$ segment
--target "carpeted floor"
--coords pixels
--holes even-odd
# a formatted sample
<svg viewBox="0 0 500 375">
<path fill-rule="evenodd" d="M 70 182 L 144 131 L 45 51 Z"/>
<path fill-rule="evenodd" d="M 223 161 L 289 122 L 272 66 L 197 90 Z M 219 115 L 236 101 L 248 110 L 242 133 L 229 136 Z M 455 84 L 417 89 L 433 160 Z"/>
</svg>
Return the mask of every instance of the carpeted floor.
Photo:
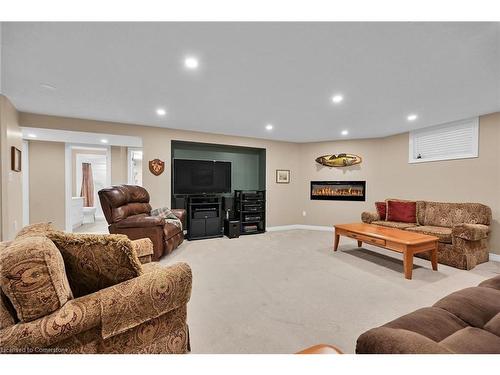
<svg viewBox="0 0 500 375">
<path fill-rule="evenodd" d="M 500 262 L 487 262 L 468 272 L 441 265 L 437 272 L 433 272 L 428 261 L 416 258 L 412 281 L 403 278 L 402 255 L 370 246 L 357 248 L 355 242 L 342 237 L 338 253 L 332 251 L 332 234 L 328 232 L 293 230 L 241 237 L 237 239 L 225 238 L 186 242 L 169 256 L 160 260 L 164 265 L 182 261 L 188 262 L 193 271 L 193 288 L 191 300 L 188 305 L 188 321 L 190 326 L 192 353 L 291 353 L 318 343 L 334 344 L 349 353 L 354 352 L 357 337 L 366 330 L 379 325 L 418 308 L 430 305 L 449 293 L 464 287 L 474 286 L 483 280 L 500 273 Z"/>
</svg>

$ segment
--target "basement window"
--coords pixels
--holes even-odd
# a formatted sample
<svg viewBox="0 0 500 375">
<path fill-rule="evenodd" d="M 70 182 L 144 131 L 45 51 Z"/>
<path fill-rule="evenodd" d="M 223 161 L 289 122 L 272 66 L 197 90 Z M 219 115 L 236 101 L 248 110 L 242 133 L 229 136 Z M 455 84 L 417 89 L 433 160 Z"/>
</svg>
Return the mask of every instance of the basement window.
<svg viewBox="0 0 500 375">
<path fill-rule="evenodd" d="M 458 121 L 441 125 L 417 130 L 410 132 L 409 139 L 409 163 L 416 163 L 446 160 L 470 158 L 478 157 L 479 139 L 479 120 L 477 117 L 472 119 Z"/>
</svg>

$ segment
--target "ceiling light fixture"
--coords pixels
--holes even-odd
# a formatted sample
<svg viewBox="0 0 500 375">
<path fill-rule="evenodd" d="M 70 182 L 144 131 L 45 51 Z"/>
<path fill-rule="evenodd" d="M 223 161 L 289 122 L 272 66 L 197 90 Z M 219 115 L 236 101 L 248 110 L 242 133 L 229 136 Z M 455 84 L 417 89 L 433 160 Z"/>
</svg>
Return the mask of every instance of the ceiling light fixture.
<svg viewBox="0 0 500 375">
<path fill-rule="evenodd" d="M 190 56 L 192 57 L 186 57 L 184 60 L 184 64 L 187 69 L 194 70 L 198 68 L 199 66 L 199 62 L 197 58 Z"/>
<path fill-rule="evenodd" d="M 158 108 L 156 111 L 157 115 L 161 116 L 165 116 L 166 114 L 166 110 L 162 108 Z"/>
<path fill-rule="evenodd" d="M 348 130 L 342 130 L 341 133 L 342 136 L 347 136 L 349 134 Z"/>
<path fill-rule="evenodd" d="M 332 97 L 331 99 L 333 103 L 337 104 L 343 101 L 343 96 L 338 94 L 333 96 Z"/>
<path fill-rule="evenodd" d="M 37 135 L 33 133 L 29 133 L 27 136 L 30 138 L 37 138 Z"/>
<path fill-rule="evenodd" d="M 407 120 L 410 121 L 414 121 L 419 117 L 415 114 L 411 114 L 407 116 Z"/>
<path fill-rule="evenodd" d="M 273 129 L 273 125 L 271 124 L 267 124 L 265 128 L 267 129 L 265 130 L 271 131 Z"/>
<path fill-rule="evenodd" d="M 108 140 L 106 139 L 101 139 L 101 143 L 107 144 L 108 142 Z"/>
</svg>

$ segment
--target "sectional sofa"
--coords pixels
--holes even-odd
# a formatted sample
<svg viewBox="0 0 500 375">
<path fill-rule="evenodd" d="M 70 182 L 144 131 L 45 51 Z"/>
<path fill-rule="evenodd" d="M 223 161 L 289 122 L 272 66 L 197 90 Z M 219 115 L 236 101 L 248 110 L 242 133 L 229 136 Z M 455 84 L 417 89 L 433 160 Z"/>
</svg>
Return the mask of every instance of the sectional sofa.
<svg viewBox="0 0 500 375">
<path fill-rule="evenodd" d="M 357 340 L 356 353 L 361 354 L 500 354 L 500 275 L 481 282 L 478 286 L 462 289 L 443 298 L 430 307 L 422 308 L 362 334 Z"/>
<path fill-rule="evenodd" d="M 386 207 L 385 218 L 381 217 L 385 212 L 363 212 L 361 218 L 363 222 L 426 234 L 435 236 L 439 238 L 438 251 L 438 262 L 450 266 L 461 269 L 470 270 L 480 263 L 489 261 L 488 240 L 492 215 L 491 209 L 487 206 L 479 203 L 451 203 L 424 201 L 413 201 L 415 209 L 413 218 L 404 222 L 391 220 L 389 213 L 391 202 L 413 202 L 392 199 L 385 200 Z M 415 256 L 428 259 L 430 254 L 422 253 Z"/>
</svg>

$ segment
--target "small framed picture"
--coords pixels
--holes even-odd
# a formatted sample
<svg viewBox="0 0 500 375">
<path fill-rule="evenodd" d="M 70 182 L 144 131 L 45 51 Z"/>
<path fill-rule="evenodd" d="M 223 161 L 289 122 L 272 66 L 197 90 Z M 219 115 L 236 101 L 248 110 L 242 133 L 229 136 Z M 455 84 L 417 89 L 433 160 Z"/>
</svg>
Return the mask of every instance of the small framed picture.
<svg viewBox="0 0 500 375">
<path fill-rule="evenodd" d="M 286 184 L 290 183 L 290 170 L 276 170 L 276 183 L 282 183 Z"/>
<path fill-rule="evenodd" d="M 20 172 L 21 170 L 21 150 L 17 149 L 16 147 L 12 146 L 11 149 L 11 168 L 13 171 Z"/>
</svg>

